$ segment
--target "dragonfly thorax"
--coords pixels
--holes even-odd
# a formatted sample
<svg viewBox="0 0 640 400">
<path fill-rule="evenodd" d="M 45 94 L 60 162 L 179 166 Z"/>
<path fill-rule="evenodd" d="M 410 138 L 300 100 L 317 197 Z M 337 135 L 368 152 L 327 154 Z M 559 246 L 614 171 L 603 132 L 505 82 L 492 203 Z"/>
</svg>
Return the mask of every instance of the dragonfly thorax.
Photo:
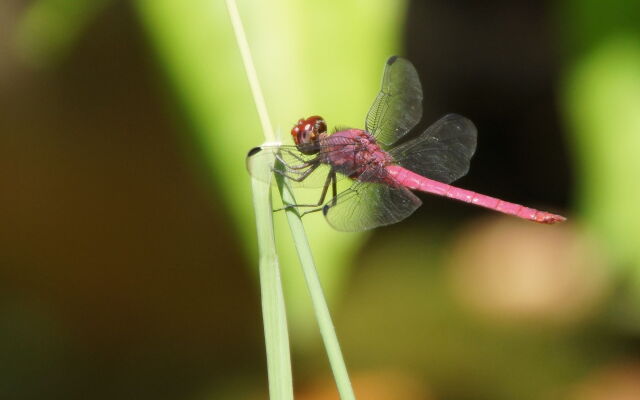
<svg viewBox="0 0 640 400">
<path fill-rule="evenodd" d="M 291 132 L 293 139 L 299 151 L 309 155 L 318 153 L 320 150 L 320 139 L 326 136 L 327 130 L 327 126 L 323 118 L 319 116 L 312 116 L 305 119 L 300 119 L 292 129 Z"/>
<path fill-rule="evenodd" d="M 320 161 L 331 166 L 334 171 L 348 176 L 353 179 L 379 182 L 385 180 L 387 175 L 375 176 L 369 173 L 362 176 L 365 171 L 370 170 L 380 171 L 394 162 L 392 156 L 380 147 L 373 136 L 364 130 L 358 129 L 348 129 L 336 132 L 322 141 L 322 151 L 320 155 Z"/>
</svg>

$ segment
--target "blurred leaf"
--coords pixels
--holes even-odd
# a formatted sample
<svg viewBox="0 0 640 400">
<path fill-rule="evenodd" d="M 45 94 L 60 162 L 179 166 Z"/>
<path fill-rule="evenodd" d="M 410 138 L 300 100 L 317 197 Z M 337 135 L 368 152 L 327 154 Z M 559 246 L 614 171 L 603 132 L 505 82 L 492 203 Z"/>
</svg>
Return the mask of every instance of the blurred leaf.
<svg viewBox="0 0 640 400">
<path fill-rule="evenodd" d="M 640 14 L 640 2 L 636 2 L 624 0 L 613 0 L 605 3 L 597 0 L 568 0 L 559 3 L 560 9 L 558 25 L 561 35 L 560 39 L 564 42 L 565 48 L 570 56 L 584 56 L 601 42 L 609 39 L 612 35 L 627 34 L 635 34 L 637 39 L 640 32 L 638 21 Z"/>
<path fill-rule="evenodd" d="M 640 60 L 640 44 L 626 38 L 615 38 L 603 44 L 576 66 L 567 86 L 567 106 L 574 132 L 575 147 L 584 176 L 581 192 L 578 198 L 587 217 L 593 221 L 608 240 L 610 246 L 614 248 L 619 262 L 625 263 L 632 262 L 639 266 L 637 239 L 640 235 L 640 216 L 635 210 L 640 201 L 640 187 L 637 183 L 640 160 L 637 155 L 640 144 Z"/>
<path fill-rule="evenodd" d="M 640 233 L 640 214 L 636 211 L 640 200 L 640 188 L 638 184 L 640 137 L 640 46 L 640 3 L 616 0 L 612 2 L 580 1 L 574 0 L 564 3 L 564 8 L 560 14 L 571 61 L 566 70 L 562 96 L 563 104 L 572 138 L 579 174 L 576 201 L 588 224 L 607 246 L 617 264 L 632 276 L 632 288 L 640 300 L 640 249 L 636 243 Z"/>
<path fill-rule="evenodd" d="M 35 2 L 27 9 L 21 22 L 18 26 L 17 46 L 20 53 L 26 62 L 34 66 L 46 66 L 57 62 L 66 55 L 76 42 L 90 21 L 108 4 L 111 0 L 41 0 Z"/>
<path fill-rule="evenodd" d="M 287 131 L 298 118 L 312 114 L 322 114 L 329 122 L 362 126 L 367 109 L 377 90 L 384 62 L 389 55 L 397 52 L 405 3 L 390 0 L 305 2 L 279 0 L 271 2 L 239 2 L 239 7 L 272 120 L 277 132 Z M 165 69 L 175 88 L 207 159 L 217 192 L 225 202 L 247 251 L 247 258 L 254 261 L 257 257 L 249 191 L 249 178 L 245 170 L 244 159 L 248 149 L 262 142 L 260 127 L 223 1 L 196 0 L 185 2 L 162 0 L 138 0 L 136 4 L 151 41 L 155 46 Z M 328 297 L 334 298 L 347 272 L 350 261 L 362 240 L 362 235 L 341 234 L 331 230 L 319 214 L 304 219 Z M 292 340 L 305 340 L 315 328 L 306 289 L 281 215 L 276 217 L 280 248 L 286 297 L 295 335 Z"/>
</svg>

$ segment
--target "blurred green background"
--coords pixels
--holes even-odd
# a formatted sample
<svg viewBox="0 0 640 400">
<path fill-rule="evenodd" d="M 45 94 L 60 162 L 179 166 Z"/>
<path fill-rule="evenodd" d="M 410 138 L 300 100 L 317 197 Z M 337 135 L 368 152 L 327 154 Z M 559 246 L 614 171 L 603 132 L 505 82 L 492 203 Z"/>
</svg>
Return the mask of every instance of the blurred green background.
<svg viewBox="0 0 640 400">
<path fill-rule="evenodd" d="M 360 0 L 237 2 L 239 6 L 274 127 L 285 138 L 297 118 L 320 113 L 332 124 L 360 127 L 376 92 L 385 59 L 398 53 L 412 60 L 420 74 L 425 94 L 423 129 L 444 113 L 457 112 L 475 121 L 480 142 L 469 175 L 457 183 L 464 188 L 567 215 L 570 222 L 556 227 L 540 226 L 438 198 L 421 196 L 425 205 L 405 222 L 362 235 L 332 232 L 319 215 L 305 217 L 321 278 L 328 294 L 338 334 L 359 399 L 491 400 L 566 399 L 603 400 L 640 399 L 640 133 L 640 3 L 628 1 L 429 1 Z M 222 0 L 3 0 L 0 9 L 0 399 L 266 399 L 266 368 L 260 311 L 255 234 L 244 155 L 263 138 L 226 11 Z M 317 400 L 337 397 L 284 219 L 276 216 L 290 328 L 296 398 Z"/>
</svg>

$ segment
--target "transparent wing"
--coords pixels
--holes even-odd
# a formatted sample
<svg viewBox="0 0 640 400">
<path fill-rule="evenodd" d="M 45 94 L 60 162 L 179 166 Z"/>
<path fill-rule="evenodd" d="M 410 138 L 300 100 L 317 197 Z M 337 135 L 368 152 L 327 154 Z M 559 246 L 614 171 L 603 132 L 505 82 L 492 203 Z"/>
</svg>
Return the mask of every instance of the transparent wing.
<svg viewBox="0 0 640 400">
<path fill-rule="evenodd" d="M 475 151 L 477 142 L 477 130 L 473 123 L 465 117 L 455 114 L 448 114 L 426 129 L 419 137 L 388 151 L 399 165 L 423 176 L 446 183 L 450 183 L 465 175 L 469 171 L 470 160 Z"/>
<path fill-rule="evenodd" d="M 330 169 L 327 165 L 319 163 L 315 155 L 305 155 L 299 152 L 295 146 L 281 145 L 273 146 L 262 146 L 251 149 L 246 159 L 246 163 L 247 169 L 252 177 L 267 183 L 275 181 L 272 179 L 274 172 L 274 168 L 276 160 L 280 160 L 284 167 L 282 172 L 290 184 L 295 187 L 318 188 L 323 187 Z"/>
<path fill-rule="evenodd" d="M 292 187 L 309 188 L 323 188 L 326 182 L 327 177 L 332 169 L 330 165 L 321 163 L 318 155 L 306 155 L 300 152 L 295 145 L 265 145 L 251 149 L 246 159 L 246 166 L 251 176 L 264 182 L 275 182 L 272 178 L 274 173 L 279 173 L 274 170 L 276 160 L 280 160 L 283 165 L 282 175 L 286 177 L 288 182 Z M 343 180 L 346 176 L 337 172 L 336 177 L 336 181 Z M 333 151 L 339 151 L 343 147 L 339 144 L 334 146 Z M 322 149 L 321 153 L 329 151 Z"/>
<path fill-rule="evenodd" d="M 377 183 L 357 181 L 347 190 L 339 194 L 336 198 L 329 201 L 323 208 L 323 212 L 329 224 L 335 229 L 341 231 L 362 231 L 398 222 L 406 218 L 414 212 L 422 203 L 411 191 L 399 185 L 393 186 Z M 365 174 L 374 175 L 379 175 L 380 171 L 367 171 L 359 178 L 365 180 L 369 178 Z"/>
<path fill-rule="evenodd" d="M 368 113 L 365 123 L 365 129 L 376 137 L 377 141 L 387 146 L 392 144 L 408 132 L 420 121 L 422 114 L 422 90 L 418 75 L 413 65 L 405 59 L 393 55 L 386 63 L 382 81 L 382 87 Z"/>
</svg>

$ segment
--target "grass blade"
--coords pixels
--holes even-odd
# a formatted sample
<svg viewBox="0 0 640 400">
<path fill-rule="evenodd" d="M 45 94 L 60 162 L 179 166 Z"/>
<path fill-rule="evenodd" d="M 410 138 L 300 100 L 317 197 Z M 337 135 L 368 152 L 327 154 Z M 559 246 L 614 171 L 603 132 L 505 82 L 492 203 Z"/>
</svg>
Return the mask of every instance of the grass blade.
<svg viewBox="0 0 640 400">
<path fill-rule="evenodd" d="M 275 242 L 272 206 L 270 194 L 270 184 L 252 178 L 252 190 L 253 206 L 255 211 L 259 253 L 259 269 L 264 330 L 270 399 L 285 400 L 293 399 L 293 390 L 289 341 L 286 316 L 286 311 Z M 262 125 L 264 135 L 266 140 L 273 140 L 273 134 L 266 107 L 240 17 L 234 0 L 227 0 L 226 4 L 251 88 L 254 100 Z M 262 165 L 254 163 L 253 167 L 262 169 L 269 174 L 274 163 L 267 160 L 258 160 Z"/>
<path fill-rule="evenodd" d="M 278 266 L 273 229 L 272 209 L 267 187 L 261 187 L 262 183 L 253 178 L 254 205 L 258 227 L 260 259 L 260 276 L 262 295 L 263 315 L 267 352 L 270 395 L 272 399 L 285 399 L 293 396 L 290 365 L 289 344 L 286 326 L 286 316 Z M 290 209 L 287 213 L 287 217 L 309 291 L 318 323 L 341 399 L 346 400 L 355 399 L 344 361 L 315 266 L 312 254 L 301 219 L 297 211 Z M 267 111 L 237 8 L 234 0 L 227 0 L 227 5 L 252 91 L 267 142 L 274 139 Z M 278 185 L 284 204 L 296 204 L 293 194 L 285 183 L 282 175 L 276 174 Z M 272 168 L 266 162 L 261 168 Z M 281 169 L 283 164 L 277 163 L 276 168 Z M 288 362 L 288 370 L 284 365 Z"/>
<path fill-rule="evenodd" d="M 287 218 L 293 239 L 303 271 L 305 279 L 312 302 L 316 318 L 340 396 L 341 400 L 351 400 L 355 398 L 348 374 L 328 307 L 316 269 L 312 253 L 300 215 L 295 209 L 289 208 L 286 212 Z M 281 175 L 276 174 L 276 179 L 284 204 L 297 204 L 292 192 Z M 275 168 L 282 168 L 282 164 L 277 163 Z"/>
<path fill-rule="evenodd" d="M 275 244 L 275 238 L 273 226 L 272 209 L 269 184 L 252 179 L 252 186 L 253 204 L 255 212 L 259 252 L 259 271 L 264 329 L 270 399 L 293 399 L 292 377 L 285 305 Z M 262 167 L 271 169 L 270 165 L 266 164 Z"/>
</svg>

